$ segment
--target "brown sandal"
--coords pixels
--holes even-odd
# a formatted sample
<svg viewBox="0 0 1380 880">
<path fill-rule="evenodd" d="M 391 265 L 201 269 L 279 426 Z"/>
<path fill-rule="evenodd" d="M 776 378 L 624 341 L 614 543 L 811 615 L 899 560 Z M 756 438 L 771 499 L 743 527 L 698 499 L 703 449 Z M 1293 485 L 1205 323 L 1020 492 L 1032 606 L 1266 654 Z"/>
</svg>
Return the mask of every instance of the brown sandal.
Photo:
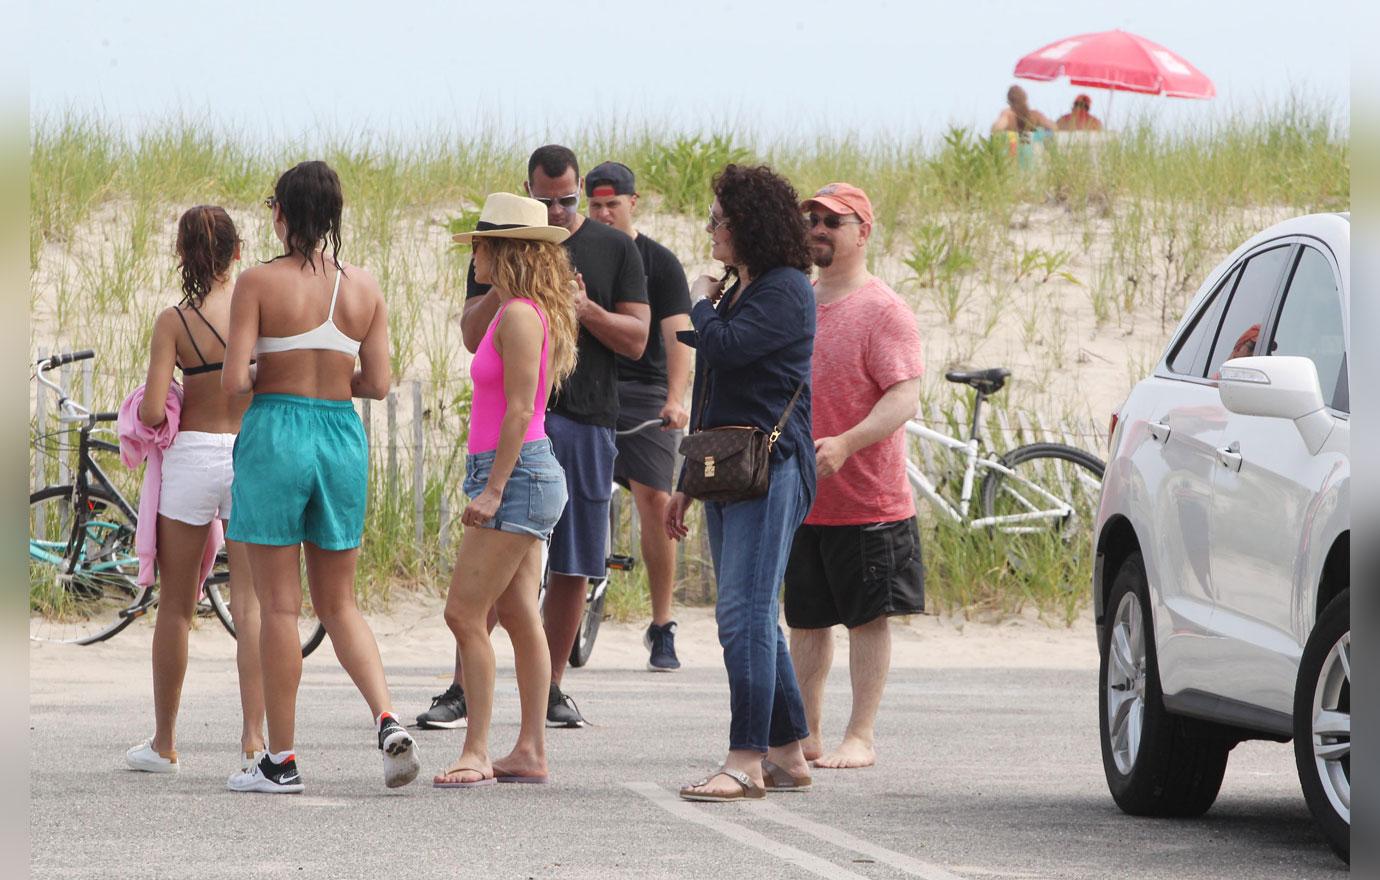
<svg viewBox="0 0 1380 880">
<path fill-rule="evenodd" d="M 783 768 L 769 760 L 763 759 L 762 766 L 764 777 L 763 789 L 773 792 L 793 792 L 806 791 L 812 787 L 812 777 L 808 775 L 796 777 Z"/>
<path fill-rule="evenodd" d="M 765 799 L 766 789 L 755 784 L 747 774 L 736 769 L 722 768 L 710 776 L 683 788 L 679 792 L 680 798 L 690 801 L 713 802 L 752 799 Z M 727 794 L 714 794 L 694 791 L 709 783 L 716 775 L 724 775 L 739 784 L 740 790 Z"/>
</svg>

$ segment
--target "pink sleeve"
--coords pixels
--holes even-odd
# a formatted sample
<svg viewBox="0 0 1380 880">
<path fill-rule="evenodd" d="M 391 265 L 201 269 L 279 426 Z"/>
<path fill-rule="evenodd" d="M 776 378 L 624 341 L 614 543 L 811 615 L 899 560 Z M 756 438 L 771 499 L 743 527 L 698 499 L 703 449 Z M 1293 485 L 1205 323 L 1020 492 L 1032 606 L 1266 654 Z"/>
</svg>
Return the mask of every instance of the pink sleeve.
<svg viewBox="0 0 1380 880">
<path fill-rule="evenodd" d="M 874 321 L 868 339 L 866 357 L 866 367 L 871 378 L 883 389 L 888 389 L 897 383 L 922 376 L 924 371 L 924 363 L 917 321 L 910 308 L 897 298 L 889 298 L 878 320 Z"/>
</svg>

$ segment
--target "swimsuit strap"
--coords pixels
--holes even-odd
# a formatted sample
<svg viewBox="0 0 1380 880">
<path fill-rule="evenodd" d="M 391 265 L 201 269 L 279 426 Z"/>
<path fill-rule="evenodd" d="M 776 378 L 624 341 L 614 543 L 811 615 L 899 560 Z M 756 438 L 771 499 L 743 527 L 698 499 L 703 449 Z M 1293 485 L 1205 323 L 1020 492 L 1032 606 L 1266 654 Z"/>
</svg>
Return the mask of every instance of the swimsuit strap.
<svg viewBox="0 0 1380 880">
<path fill-rule="evenodd" d="M 214 326 L 199 310 L 195 305 L 189 306 L 192 310 L 212 332 L 223 347 L 228 347 L 227 341 L 222 337 Z"/>
<path fill-rule="evenodd" d="M 327 318 L 327 322 L 333 323 L 333 314 L 337 299 L 339 287 L 342 271 L 338 268 Z"/>
<path fill-rule="evenodd" d="M 201 362 L 202 366 L 206 366 L 208 363 L 196 342 L 190 330 L 190 328 L 180 308 L 174 307 L 175 312 L 182 323 L 193 348 Z"/>
</svg>

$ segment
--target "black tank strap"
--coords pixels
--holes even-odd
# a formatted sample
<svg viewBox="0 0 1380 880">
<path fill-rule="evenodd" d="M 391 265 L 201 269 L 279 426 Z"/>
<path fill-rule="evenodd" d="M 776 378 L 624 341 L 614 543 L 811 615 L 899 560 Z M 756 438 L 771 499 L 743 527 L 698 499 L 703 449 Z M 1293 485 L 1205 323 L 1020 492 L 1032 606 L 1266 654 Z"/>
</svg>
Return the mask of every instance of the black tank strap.
<svg viewBox="0 0 1380 880">
<path fill-rule="evenodd" d="M 203 367 L 207 366 L 208 362 L 197 344 L 188 324 L 181 308 L 174 307 L 175 312 L 182 323 L 186 332 L 188 338 Z M 185 366 L 182 371 L 186 372 Z"/>
</svg>

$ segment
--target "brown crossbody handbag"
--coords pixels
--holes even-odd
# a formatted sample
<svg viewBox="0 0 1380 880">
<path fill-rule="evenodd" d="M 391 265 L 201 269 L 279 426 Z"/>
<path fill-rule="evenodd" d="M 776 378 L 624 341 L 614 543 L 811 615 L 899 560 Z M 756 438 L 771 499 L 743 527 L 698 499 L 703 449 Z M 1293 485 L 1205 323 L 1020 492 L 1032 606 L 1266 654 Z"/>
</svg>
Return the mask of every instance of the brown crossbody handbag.
<svg viewBox="0 0 1380 880">
<path fill-rule="evenodd" d="M 770 435 L 755 427 L 747 426 L 727 426 L 701 430 L 711 376 L 706 372 L 701 390 L 696 424 L 691 433 L 682 439 L 679 449 L 686 461 L 681 490 L 692 498 L 704 501 L 731 502 L 759 497 L 767 493 L 769 486 L 769 457 L 805 386 L 803 379 Z"/>
</svg>

